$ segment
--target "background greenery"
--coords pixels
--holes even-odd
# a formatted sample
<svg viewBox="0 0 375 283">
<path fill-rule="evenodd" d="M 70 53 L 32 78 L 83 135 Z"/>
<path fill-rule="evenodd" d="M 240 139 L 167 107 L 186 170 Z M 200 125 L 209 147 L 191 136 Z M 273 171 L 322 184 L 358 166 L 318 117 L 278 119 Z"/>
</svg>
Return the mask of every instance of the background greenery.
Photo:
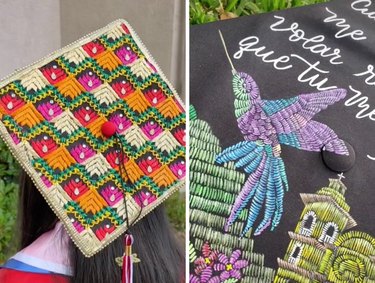
<svg viewBox="0 0 375 283">
<path fill-rule="evenodd" d="M 16 238 L 14 233 L 17 214 L 16 212 L 18 204 L 18 186 L 17 181 L 19 173 L 19 166 L 11 154 L 2 140 L 0 140 L 0 263 L 3 262 L 6 257 L 16 251 L 16 243 L 14 239 Z"/>
<path fill-rule="evenodd" d="M 312 4 L 326 2 L 329 0 L 190 0 L 189 8 L 190 12 L 189 19 L 191 24 L 200 24 L 237 17 L 245 15 L 257 14 L 261 13 L 268 12 Z"/>
</svg>

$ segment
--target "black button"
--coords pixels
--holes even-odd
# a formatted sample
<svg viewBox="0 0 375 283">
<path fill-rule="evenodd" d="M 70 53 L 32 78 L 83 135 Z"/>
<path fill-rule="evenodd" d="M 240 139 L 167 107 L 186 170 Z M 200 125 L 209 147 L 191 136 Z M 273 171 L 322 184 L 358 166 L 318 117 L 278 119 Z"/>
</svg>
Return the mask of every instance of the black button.
<svg viewBox="0 0 375 283">
<path fill-rule="evenodd" d="M 349 155 L 343 155 L 337 154 L 333 152 L 322 150 L 322 158 L 325 165 L 331 170 L 339 173 L 348 171 L 354 166 L 355 162 L 355 152 L 353 147 L 348 142 L 344 141 L 346 146 L 349 153 Z"/>
</svg>

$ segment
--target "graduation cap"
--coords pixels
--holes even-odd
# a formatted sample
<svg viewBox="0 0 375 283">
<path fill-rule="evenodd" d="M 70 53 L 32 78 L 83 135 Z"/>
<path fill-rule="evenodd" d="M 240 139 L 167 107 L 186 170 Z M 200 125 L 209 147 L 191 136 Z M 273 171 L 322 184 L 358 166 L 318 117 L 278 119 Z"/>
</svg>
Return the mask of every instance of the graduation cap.
<svg viewBox="0 0 375 283">
<path fill-rule="evenodd" d="M 341 240 L 328 223 L 336 216 L 335 212 L 324 207 L 331 199 L 323 195 L 336 188 L 336 181 L 327 186 L 327 181 L 344 171 L 346 188 L 345 199 L 350 208 L 350 218 L 344 211 L 337 214 L 340 220 L 348 218 L 351 227 L 355 218 L 357 231 L 367 234 L 365 244 L 372 243 L 362 251 L 372 256 L 363 270 L 364 278 L 373 278 L 374 235 L 373 190 L 375 161 L 373 148 L 374 132 L 373 109 L 374 75 L 371 46 L 375 43 L 375 38 L 369 26 L 373 8 L 362 3 L 332 1 L 323 4 L 234 19 L 191 27 L 190 44 L 190 102 L 193 106 L 190 117 L 190 222 L 191 282 L 221 282 L 227 280 L 246 282 L 299 282 L 313 280 L 335 282 L 330 278 L 321 279 L 319 273 L 326 276 L 329 268 L 341 276 L 341 280 L 363 280 L 354 274 L 354 265 L 345 265 L 349 260 L 338 261 L 333 265 L 333 257 L 342 258 L 336 251 L 329 264 L 319 270 L 325 259 L 318 251 L 309 247 L 308 243 L 323 243 L 328 239 L 334 242 Z M 314 229 L 300 237 L 305 232 L 302 223 L 314 223 L 309 214 L 310 206 L 301 201 L 301 194 L 310 198 L 305 203 L 321 203 L 322 207 Z M 346 252 L 354 254 L 359 250 L 349 246 Z M 227 55 L 219 34 L 221 30 L 227 49 Z M 312 266 L 307 258 L 314 258 L 316 265 Z M 299 236 L 291 239 L 290 234 L 293 230 Z M 281 278 L 277 270 L 287 270 Z M 298 250 L 293 244 L 302 243 Z M 337 198 L 344 199 L 341 192 Z"/>
<path fill-rule="evenodd" d="M 126 231 L 132 225 L 145 216 L 184 184 L 185 170 L 185 115 L 183 103 L 137 35 L 126 21 L 118 20 L 2 80 L 0 84 L 0 133 L 12 153 L 32 179 L 38 189 L 62 223 L 73 241 L 85 256 L 89 257 L 98 252 Z M 130 246 L 133 240 L 127 236 L 125 245 Z"/>
</svg>

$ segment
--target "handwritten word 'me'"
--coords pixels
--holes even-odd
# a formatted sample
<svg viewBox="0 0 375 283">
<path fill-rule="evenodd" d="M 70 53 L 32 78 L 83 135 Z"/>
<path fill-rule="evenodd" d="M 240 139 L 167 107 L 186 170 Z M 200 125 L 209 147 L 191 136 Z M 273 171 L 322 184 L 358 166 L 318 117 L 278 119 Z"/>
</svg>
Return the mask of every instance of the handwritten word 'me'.
<svg viewBox="0 0 375 283">
<path fill-rule="evenodd" d="M 326 10 L 331 16 L 328 17 L 324 19 L 324 22 L 328 23 L 332 22 L 336 22 L 336 26 L 341 29 L 335 34 L 336 39 L 337 38 L 341 38 L 348 37 L 348 36 L 357 41 L 367 39 L 367 38 L 362 30 L 355 30 L 349 31 L 351 28 L 350 24 L 347 24 L 345 19 L 343 18 L 338 18 L 337 14 L 332 11 L 327 7 L 326 6 Z"/>
<path fill-rule="evenodd" d="M 371 110 L 371 106 L 368 102 L 369 98 L 366 96 L 362 95 L 362 92 L 349 85 L 350 90 L 356 94 L 345 101 L 345 106 L 349 106 L 348 107 L 352 106 L 357 105 L 357 107 L 361 109 L 355 116 L 357 119 L 361 119 L 366 118 L 372 120 L 370 121 L 375 121 L 375 109 Z"/>
<path fill-rule="evenodd" d="M 340 60 L 341 58 L 340 49 L 336 48 L 332 50 L 332 48 L 323 43 L 325 39 L 324 35 L 319 35 L 309 38 L 305 36 L 305 31 L 300 28 L 298 23 L 294 22 L 288 27 L 279 26 L 285 22 L 285 18 L 281 16 L 275 16 L 274 17 L 280 20 L 270 26 L 270 30 L 278 32 L 290 32 L 289 41 L 294 42 L 301 42 L 303 48 L 315 54 L 317 54 L 324 58 L 330 58 L 330 63 L 334 65 L 342 64 L 344 63 Z"/>
<path fill-rule="evenodd" d="M 352 3 L 351 6 L 353 10 L 357 11 L 371 19 L 375 20 L 375 11 L 369 11 L 368 7 L 370 7 L 372 3 L 372 1 L 370 0 L 357 0 Z"/>
</svg>

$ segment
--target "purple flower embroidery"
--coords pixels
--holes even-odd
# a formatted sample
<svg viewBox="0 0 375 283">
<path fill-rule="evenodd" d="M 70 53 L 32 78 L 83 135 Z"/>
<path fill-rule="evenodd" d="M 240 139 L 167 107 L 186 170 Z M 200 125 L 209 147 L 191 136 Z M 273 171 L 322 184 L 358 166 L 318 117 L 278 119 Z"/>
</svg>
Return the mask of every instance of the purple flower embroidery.
<svg viewBox="0 0 375 283">
<path fill-rule="evenodd" d="M 226 255 L 222 253 L 218 255 L 218 259 L 219 263 L 215 263 L 214 265 L 214 269 L 215 271 L 219 271 L 221 272 L 220 277 L 220 281 L 224 281 L 231 278 L 240 279 L 242 278 L 241 270 L 249 265 L 248 261 L 243 259 L 239 259 L 241 255 L 241 251 L 239 250 L 235 250 L 229 259 Z"/>
<path fill-rule="evenodd" d="M 132 122 L 128 119 L 126 118 L 124 114 L 120 113 L 117 113 L 111 117 L 110 120 L 111 121 L 116 125 L 117 131 L 118 133 L 122 133 L 123 132 L 132 125 Z"/>
<path fill-rule="evenodd" d="M 72 148 L 70 152 L 73 157 L 78 163 L 82 163 L 83 162 L 94 155 L 95 155 L 95 152 L 86 144 L 78 144 L 78 145 L 73 148 Z"/>
<path fill-rule="evenodd" d="M 213 275 L 213 268 L 214 262 L 218 259 L 217 254 L 219 254 L 215 251 L 212 251 L 209 243 L 207 241 L 202 247 L 202 256 L 198 257 L 194 262 L 195 266 L 196 266 L 194 270 L 195 271 L 195 275 L 190 275 L 189 282 L 192 283 L 218 283 L 220 282 L 220 278 L 221 277 L 217 276 L 212 277 Z"/>
</svg>

